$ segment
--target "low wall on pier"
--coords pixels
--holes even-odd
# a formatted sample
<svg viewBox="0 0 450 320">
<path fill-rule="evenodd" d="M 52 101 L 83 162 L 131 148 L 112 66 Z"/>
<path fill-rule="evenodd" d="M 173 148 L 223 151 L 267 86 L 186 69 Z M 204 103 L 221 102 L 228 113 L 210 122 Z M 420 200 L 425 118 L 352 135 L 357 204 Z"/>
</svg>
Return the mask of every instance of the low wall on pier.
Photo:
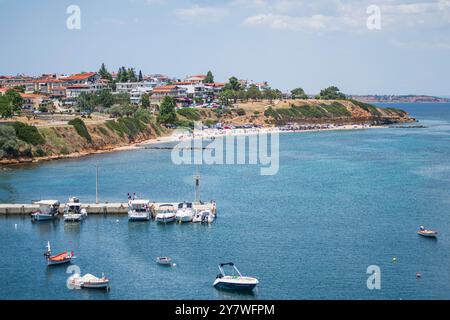
<svg viewBox="0 0 450 320">
<path fill-rule="evenodd" d="M 82 208 L 86 209 L 88 214 L 128 214 L 128 203 L 108 203 L 90 204 L 82 204 Z M 38 210 L 39 206 L 35 204 L 0 204 L 0 215 L 30 215 Z M 210 203 L 198 204 L 200 203 L 194 203 L 192 207 L 196 210 L 207 210 L 207 209 L 215 211 L 215 207 Z M 160 206 L 164 204 L 172 204 L 176 209 L 179 203 L 165 203 L 151 203 L 152 209 L 153 217 L 155 217 L 157 211 Z M 64 204 L 62 204 L 59 209 L 60 213 L 63 213 L 64 209 Z"/>
</svg>

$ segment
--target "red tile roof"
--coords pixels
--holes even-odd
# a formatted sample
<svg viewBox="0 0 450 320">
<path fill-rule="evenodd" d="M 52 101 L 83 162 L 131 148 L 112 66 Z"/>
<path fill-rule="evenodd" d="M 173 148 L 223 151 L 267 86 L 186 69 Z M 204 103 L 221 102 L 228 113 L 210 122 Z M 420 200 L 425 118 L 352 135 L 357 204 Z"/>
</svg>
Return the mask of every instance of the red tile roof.
<svg viewBox="0 0 450 320">
<path fill-rule="evenodd" d="M 61 78 L 64 80 L 82 80 L 89 79 L 91 77 L 96 75 L 98 73 L 94 72 L 86 72 L 88 73 L 75 74 L 67 77 Z"/>
</svg>

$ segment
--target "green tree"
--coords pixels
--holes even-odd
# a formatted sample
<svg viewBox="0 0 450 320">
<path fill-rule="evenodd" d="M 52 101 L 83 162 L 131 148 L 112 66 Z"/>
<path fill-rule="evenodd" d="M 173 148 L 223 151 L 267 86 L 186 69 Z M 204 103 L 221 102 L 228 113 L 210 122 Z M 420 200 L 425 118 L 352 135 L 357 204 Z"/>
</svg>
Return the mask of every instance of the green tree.
<svg viewBox="0 0 450 320">
<path fill-rule="evenodd" d="M 326 100 L 341 100 L 346 99 L 346 95 L 340 92 L 340 90 L 335 86 L 330 86 L 330 87 L 323 89 L 318 96 L 319 99 Z"/>
<path fill-rule="evenodd" d="M 106 79 L 107 80 L 112 81 L 112 76 L 107 69 L 104 63 L 103 62 L 99 70 L 99 75 L 100 75 L 102 79 Z"/>
<path fill-rule="evenodd" d="M 134 68 L 129 68 L 127 72 L 128 77 L 128 81 L 133 82 L 137 82 L 138 80 L 138 79 L 135 72 Z"/>
<path fill-rule="evenodd" d="M 292 98 L 295 99 L 307 99 L 308 97 L 303 89 L 304 88 L 298 88 L 291 90 Z"/>
<path fill-rule="evenodd" d="M 252 84 L 247 91 L 248 94 L 248 98 L 253 100 L 257 100 L 261 99 L 262 95 L 260 90 L 259 89 L 256 85 Z"/>
<path fill-rule="evenodd" d="M 238 91 L 242 89 L 242 88 L 241 84 L 237 78 L 233 76 L 234 77 L 229 78 L 229 82 L 226 84 L 224 89 L 227 90 L 231 90 Z"/>
<path fill-rule="evenodd" d="M 5 96 L 9 99 L 12 104 L 13 108 L 13 111 L 19 111 L 22 106 L 24 102 L 19 92 L 13 89 L 10 89 L 6 91 Z"/>
<path fill-rule="evenodd" d="M 206 77 L 203 82 L 206 83 L 214 83 L 214 77 L 211 71 L 207 71 L 209 72 L 207 73 Z"/>
<path fill-rule="evenodd" d="M 144 80 L 143 75 L 141 69 L 139 72 L 138 81 L 141 82 Z"/>
<path fill-rule="evenodd" d="M 159 114 L 157 118 L 158 122 L 162 124 L 173 124 L 177 121 L 176 106 L 174 99 L 170 97 L 165 97 L 162 103 L 161 102 L 160 110 Z"/>
<path fill-rule="evenodd" d="M 0 95 L 0 117 L 5 119 L 7 118 L 11 118 L 14 114 L 13 106 L 12 103 L 9 98 L 3 95 Z"/>
<path fill-rule="evenodd" d="M 94 95 L 90 93 L 82 92 L 78 97 L 77 99 L 77 103 L 78 107 L 81 112 L 86 112 L 91 113 L 94 109 L 95 104 L 94 103 Z"/>
<path fill-rule="evenodd" d="M 150 102 L 150 98 L 149 94 L 145 93 L 141 96 L 141 104 L 143 108 L 148 108 L 146 109 L 150 108 L 151 104 Z"/>
<path fill-rule="evenodd" d="M 103 89 L 96 95 L 95 104 L 94 102 L 94 107 L 100 106 L 104 108 L 110 108 L 114 103 L 114 98 L 110 91 L 111 90 Z"/>
</svg>

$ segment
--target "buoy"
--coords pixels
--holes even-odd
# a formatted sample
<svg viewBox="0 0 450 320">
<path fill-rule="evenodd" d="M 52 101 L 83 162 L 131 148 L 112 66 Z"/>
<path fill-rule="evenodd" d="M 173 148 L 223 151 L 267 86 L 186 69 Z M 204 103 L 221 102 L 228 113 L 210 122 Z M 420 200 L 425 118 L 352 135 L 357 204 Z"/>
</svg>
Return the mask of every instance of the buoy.
<svg viewBox="0 0 450 320">
<path fill-rule="evenodd" d="M 421 273 L 417 272 L 416 274 L 416 278 L 421 278 Z"/>
<path fill-rule="evenodd" d="M 173 267 L 176 267 L 176 263 L 173 263 Z"/>
<path fill-rule="evenodd" d="M 397 258 L 395 257 L 393 257 L 392 260 L 393 262 L 397 262 Z"/>
</svg>

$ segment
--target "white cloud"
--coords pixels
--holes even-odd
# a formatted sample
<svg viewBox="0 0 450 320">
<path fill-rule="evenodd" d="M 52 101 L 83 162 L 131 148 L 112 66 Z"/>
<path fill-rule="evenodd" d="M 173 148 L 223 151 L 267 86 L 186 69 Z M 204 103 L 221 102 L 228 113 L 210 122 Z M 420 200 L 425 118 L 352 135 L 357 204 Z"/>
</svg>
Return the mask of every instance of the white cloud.
<svg viewBox="0 0 450 320">
<path fill-rule="evenodd" d="M 225 17 L 229 15 L 230 11 L 228 8 L 223 7 L 205 6 L 195 5 L 189 8 L 179 9 L 175 11 L 175 15 L 181 20 L 185 22 L 196 22 L 194 23 L 203 22 L 213 22 L 218 21 Z"/>
<path fill-rule="evenodd" d="M 379 0 L 375 4 L 373 0 L 351 1 L 333 0 L 329 1 L 321 0 L 310 1 L 294 0 L 252 0 L 253 10 L 260 11 L 245 18 L 243 22 L 243 26 L 264 26 L 276 29 L 283 29 L 299 31 L 317 30 L 330 31 L 336 31 L 340 30 L 360 32 L 367 31 L 366 21 L 369 16 L 366 12 L 367 7 L 372 4 L 379 5 L 381 10 L 382 30 L 399 30 L 410 28 L 436 28 L 450 25 L 450 0 L 427 1 L 423 0 L 414 2 L 408 1 Z M 234 0 L 234 4 L 238 4 L 243 0 Z"/>
</svg>

